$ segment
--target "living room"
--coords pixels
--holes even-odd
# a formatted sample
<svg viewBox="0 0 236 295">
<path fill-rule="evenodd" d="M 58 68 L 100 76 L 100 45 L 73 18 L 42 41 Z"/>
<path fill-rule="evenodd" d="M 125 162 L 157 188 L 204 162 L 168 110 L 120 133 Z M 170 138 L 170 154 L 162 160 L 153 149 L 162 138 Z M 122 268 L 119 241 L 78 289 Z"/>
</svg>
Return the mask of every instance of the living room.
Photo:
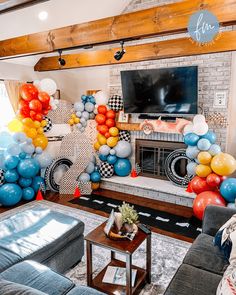
<svg viewBox="0 0 236 295">
<path fill-rule="evenodd" d="M 106 294 L 225 295 L 236 294 L 236 268 L 234 251 L 236 202 L 236 130 L 235 126 L 236 98 L 236 32 L 236 0 L 230 0 L 178 0 L 97 0 L 2 0 L 0 6 L 0 141 L 0 295 L 7 295 L 99 295 Z"/>
</svg>

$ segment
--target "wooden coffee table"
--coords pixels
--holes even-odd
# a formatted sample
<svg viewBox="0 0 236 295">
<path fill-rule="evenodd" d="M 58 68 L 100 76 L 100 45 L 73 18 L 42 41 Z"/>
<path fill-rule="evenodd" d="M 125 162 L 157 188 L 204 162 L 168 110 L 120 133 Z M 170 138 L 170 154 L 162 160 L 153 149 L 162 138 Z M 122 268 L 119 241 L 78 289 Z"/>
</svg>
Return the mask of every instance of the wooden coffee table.
<svg viewBox="0 0 236 295">
<path fill-rule="evenodd" d="M 125 294 L 125 290 L 127 295 L 138 294 L 146 283 L 151 283 L 151 234 L 148 235 L 139 229 L 139 230 L 133 241 L 126 240 L 116 241 L 107 238 L 103 230 L 105 226 L 106 222 L 105 222 L 88 234 L 85 238 L 86 242 L 87 256 L 87 284 L 91 287 L 103 292 L 107 294 Z M 111 261 L 97 276 L 93 278 L 92 255 L 92 247 L 93 245 L 105 248 L 111 251 Z M 104 283 L 102 281 L 105 273 L 108 266 L 126 267 L 126 280 L 127 282 L 126 287 L 122 286 Z M 146 239 L 146 270 L 132 265 L 132 255 L 137 249 Z M 115 253 L 119 253 L 126 256 L 126 263 L 119 260 L 115 258 Z M 132 289 L 132 269 L 137 269 L 137 273 L 135 283 L 135 285 Z"/>
</svg>

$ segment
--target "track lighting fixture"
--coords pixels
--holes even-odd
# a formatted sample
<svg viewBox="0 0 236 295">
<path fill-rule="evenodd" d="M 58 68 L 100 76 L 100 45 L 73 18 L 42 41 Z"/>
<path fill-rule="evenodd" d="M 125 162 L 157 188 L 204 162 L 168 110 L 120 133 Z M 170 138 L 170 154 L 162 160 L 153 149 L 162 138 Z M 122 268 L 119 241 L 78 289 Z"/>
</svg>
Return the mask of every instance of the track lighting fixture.
<svg viewBox="0 0 236 295">
<path fill-rule="evenodd" d="M 66 64 L 65 58 L 64 60 L 62 57 L 62 50 L 58 50 L 59 56 L 58 62 L 60 66 L 65 66 Z"/>
<path fill-rule="evenodd" d="M 124 48 L 124 41 L 120 41 L 121 49 L 121 50 L 116 52 L 114 56 L 114 57 L 117 61 L 121 60 L 123 56 L 126 52 L 126 50 Z"/>
</svg>

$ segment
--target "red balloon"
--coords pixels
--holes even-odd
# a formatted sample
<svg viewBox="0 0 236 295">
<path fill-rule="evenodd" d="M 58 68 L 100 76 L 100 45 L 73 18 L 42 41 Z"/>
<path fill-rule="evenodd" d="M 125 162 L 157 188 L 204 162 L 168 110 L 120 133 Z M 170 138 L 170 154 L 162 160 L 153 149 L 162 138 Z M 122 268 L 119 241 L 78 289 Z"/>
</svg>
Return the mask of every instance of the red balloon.
<svg viewBox="0 0 236 295">
<path fill-rule="evenodd" d="M 41 112 L 42 110 L 42 104 L 38 99 L 34 99 L 30 101 L 29 106 L 30 109 L 36 112 Z"/>
<path fill-rule="evenodd" d="M 110 134 L 109 132 L 108 132 L 107 131 L 104 135 L 107 139 L 112 136 Z"/>
<path fill-rule="evenodd" d="M 106 122 L 106 118 L 105 115 L 101 114 L 97 114 L 95 118 L 96 122 L 99 124 L 104 124 Z"/>
<path fill-rule="evenodd" d="M 46 109 L 42 110 L 42 113 L 43 115 L 47 115 L 48 114 L 48 110 L 44 110 Z"/>
<path fill-rule="evenodd" d="M 226 177 L 228 176 L 220 176 L 221 182 L 221 183 L 228 178 Z"/>
<path fill-rule="evenodd" d="M 36 120 L 35 117 L 37 113 L 35 111 L 31 110 L 30 109 L 30 114 L 29 112 L 31 119 L 35 121 Z"/>
<path fill-rule="evenodd" d="M 20 115 L 24 118 L 30 117 L 30 110 L 28 106 L 21 108 L 20 111 Z"/>
<path fill-rule="evenodd" d="M 226 206 L 226 202 L 219 192 L 217 191 L 208 191 L 198 194 L 193 203 L 193 210 L 194 214 L 198 219 L 202 220 L 204 215 L 205 208 L 209 205 Z"/>
<path fill-rule="evenodd" d="M 115 120 L 113 119 L 107 119 L 105 124 L 107 124 L 105 125 L 109 127 L 107 128 L 115 127 L 116 125 Z"/>
<path fill-rule="evenodd" d="M 107 107 L 104 105 L 100 105 L 98 108 L 98 114 L 101 114 L 106 115 L 107 111 Z"/>
<path fill-rule="evenodd" d="M 32 84 L 23 84 L 20 89 L 20 94 L 23 99 L 27 101 L 31 101 L 31 100 L 39 98 L 38 97 L 38 89 Z"/>
<path fill-rule="evenodd" d="M 115 111 L 111 110 L 109 110 L 106 114 L 107 119 L 115 119 L 116 115 Z"/>
<path fill-rule="evenodd" d="M 191 183 L 191 187 L 194 193 L 199 194 L 205 191 L 209 191 L 214 189 L 213 188 L 207 184 L 206 179 L 204 178 L 198 177 L 200 176 L 196 176 L 192 179 Z"/>
<path fill-rule="evenodd" d="M 50 96 L 45 92 L 39 92 L 38 97 L 38 98 L 43 104 L 46 103 L 48 104 L 50 100 Z"/>
<path fill-rule="evenodd" d="M 221 182 L 221 177 L 218 175 L 214 173 L 212 173 L 208 175 L 206 179 L 207 184 L 212 187 L 214 188 L 219 186 Z"/>
<path fill-rule="evenodd" d="M 19 111 L 20 110 L 25 108 L 29 108 L 29 103 L 26 101 L 22 99 L 21 98 L 18 104 Z"/>
<path fill-rule="evenodd" d="M 109 130 L 109 128 L 105 125 L 100 125 L 99 130 L 98 131 L 103 135 L 105 135 Z"/>
<path fill-rule="evenodd" d="M 43 119 L 43 115 L 41 113 L 37 113 L 34 117 L 34 120 L 41 122 Z"/>
</svg>

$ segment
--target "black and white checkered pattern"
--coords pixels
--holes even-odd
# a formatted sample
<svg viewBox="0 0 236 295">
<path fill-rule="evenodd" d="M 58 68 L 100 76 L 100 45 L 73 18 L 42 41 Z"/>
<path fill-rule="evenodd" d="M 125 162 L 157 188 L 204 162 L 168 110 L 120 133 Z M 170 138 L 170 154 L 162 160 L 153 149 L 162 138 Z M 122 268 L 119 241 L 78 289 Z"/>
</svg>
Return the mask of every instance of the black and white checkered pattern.
<svg viewBox="0 0 236 295">
<path fill-rule="evenodd" d="M 5 172 L 3 169 L 0 169 L 0 186 L 4 184 L 5 180 L 4 176 Z"/>
<path fill-rule="evenodd" d="M 52 120 L 48 117 L 44 117 L 44 119 L 47 123 L 47 125 L 43 128 L 44 132 L 47 132 L 51 130 L 52 128 Z"/>
<path fill-rule="evenodd" d="M 119 133 L 119 140 L 122 141 L 122 140 L 124 141 L 131 142 L 131 135 L 129 131 L 124 130 L 120 130 Z"/>
<path fill-rule="evenodd" d="M 102 162 L 100 166 L 99 171 L 101 175 L 101 177 L 105 178 L 109 178 L 113 176 L 114 172 L 114 168 L 113 165 L 110 164 L 106 162 Z"/>
<path fill-rule="evenodd" d="M 115 95 L 113 96 L 109 99 L 108 104 L 111 110 L 113 110 L 117 112 L 118 111 L 123 110 L 123 98 L 122 100 L 121 96 Z"/>
</svg>

